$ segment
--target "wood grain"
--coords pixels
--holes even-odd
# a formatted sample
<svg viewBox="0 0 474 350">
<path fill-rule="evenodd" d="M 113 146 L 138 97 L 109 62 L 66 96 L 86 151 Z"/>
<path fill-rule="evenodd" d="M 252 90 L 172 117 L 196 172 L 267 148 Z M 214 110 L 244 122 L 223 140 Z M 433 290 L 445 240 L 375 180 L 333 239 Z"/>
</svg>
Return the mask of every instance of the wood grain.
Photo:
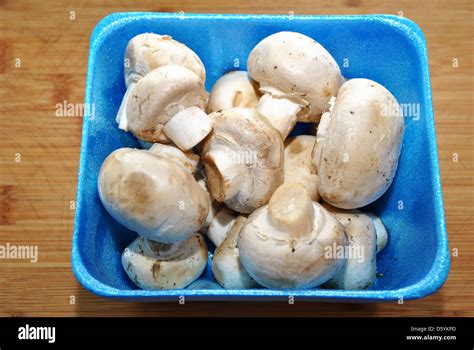
<svg viewBox="0 0 474 350">
<path fill-rule="evenodd" d="M 271 316 L 353 316 L 357 315 L 398 316 L 474 316 L 474 268 L 473 121 L 473 2 L 469 0 L 402 1 L 377 3 L 363 0 L 287 1 L 274 0 L 245 3 L 241 1 L 143 1 L 131 2 L 108 0 L 99 2 L 47 0 L 43 1 L 19 1 L 1 0 L 0 5 L 0 243 L 39 245 L 41 259 L 36 264 L 12 260 L 0 260 L 0 316 L 71 316 L 75 315 L 220 316 L 252 315 Z M 189 302 L 184 305 L 176 303 L 136 303 L 105 300 L 86 291 L 75 280 L 70 268 L 70 252 L 74 212 L 69 205 L 75 198 L 82 118 L 76 117 L 55 118 L 55 105 L 65 100 L 74 103 L 83 103 L 89 39 L 92 29 L 99 20 L 110 12 L 143 11 L 230 13 L 255 13 L 338 14 L 399 13 L 416 21 L 424 31 L 428 43 L 444 200 L 451 249 L 458 248 L 459 256 L 453 257 L 450 275 L 444 287 L 434 295 L 421 300 L 386 304 L 296 303 L 292 305 L 282 302 L 265 303 L 249 302 Z M 71 11 L 75 11 L 75 19 L 70 21 Z M 453 163 L 453 154 L 457 154 L 459 160 Z M 453 59 L 457 59 L 458 67 L 453 67 Z"/>
</svg>

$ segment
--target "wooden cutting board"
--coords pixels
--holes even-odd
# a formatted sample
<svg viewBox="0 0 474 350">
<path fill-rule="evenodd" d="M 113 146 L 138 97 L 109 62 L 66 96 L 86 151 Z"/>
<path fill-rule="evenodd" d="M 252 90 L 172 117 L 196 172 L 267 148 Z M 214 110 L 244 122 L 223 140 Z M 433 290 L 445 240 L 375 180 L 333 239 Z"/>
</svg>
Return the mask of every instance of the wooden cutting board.
<svg viewBox="0 0 474 350">
<path fill-rule="evenodd" d="M 161 316 L 172 315 L 188 316 L 192 315 L 335 316 L 377 315 L 382 316 L 474 316 L 474 259 L 473 180 L 474 130 L 472 105 L 473 93 L 473 2 L 469 0 L 403 1 L 391 5 L 359 0 L 293 1 L 270 0 L 247 3 L 240 1 L 137 1 L 124 5 L 125 1 L 108 0 L 99 2 L 47 0 L 39 1 L 19 1 L 1 0 L 0 6 L 0 243 L 39 245 L 40 259 L 36 264 L 12 260 L 0 260 L 0 316 L 147 315 Z M 457 251 L 457 257 L 453 257 L 450 275 L 444 287 L 434 295 L 421 300 L 380 304 L 355 304 L 295 302 L 294 306 L 283 302 L 266 303 L 248 302 L 189 302 L 184 305 L 176 303 L 140 303 L 106 300 L 91 294 L 79 285 L 71 272 L 70 255 L 76 189 L 82 117 L 56 117 L 56 105 L 63 102 L 82 103 L 84 98 L 86 69 L 90 34 L 96 23 L 110 12 L 139 11 L 235 13 L 312 14 L 358 14 L 381 13 L 403 15 L 417 22 L 424 31 L 428 44 L 440 162 L 450 248 Z"/>
</svg>

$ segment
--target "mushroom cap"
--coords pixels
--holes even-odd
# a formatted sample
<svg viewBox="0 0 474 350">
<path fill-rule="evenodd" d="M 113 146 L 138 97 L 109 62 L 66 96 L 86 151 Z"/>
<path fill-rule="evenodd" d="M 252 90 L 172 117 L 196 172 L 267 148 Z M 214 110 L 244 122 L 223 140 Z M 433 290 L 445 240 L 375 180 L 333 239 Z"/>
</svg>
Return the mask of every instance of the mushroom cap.
<svg viewBox="0 0 474 350">
<path fill-rule="evenodd" d="M 325 287 L 332 288 L 350 290 L 359 290 L 369 288 L 374 282 L 376 278 L 376 255 L 377 245 L 376 230 L 372 219 L 370 216 L 355 210 L 348 211 L 340 209 L 324 204 L 324 206 L 344 227 L 349 243 L 344 264 L 341 268 L 325 285 Z"/>
<path fill-rule="evenodd" d="M 343 81 L 339 67 L 335 60 L 325 48 L 313 39 L 300 33 L 283 31 L 270 35 L 258 43 L 251 52 L 247 62 L 247 66 L 250 76 L 260 84 L 260 91 L 292 100 L 298 103 L 303 107 L 297 116 L 299 121 L 317 121 L 322 113 L 328 108 L 328 102 L 331 96 L 335 96 Z"/>
<path fill-rule="evenodd" d="M 215 278 L 221 286 L 227 289 L 245 289 L 257 287 L 257 283 L 252 279 L 240 263 L 238 244 L 240 232 L 247 218 L 244 216 L 238 216 L 235 220 L 227 236 L 214 252 L 212 263 L 212 270 Z"/>
<path fill-rule="evenodd" d="M 149 151 L 126 148 L 121 148 L 111 153 L 105 160 L 100 169 L 98 180 L 98 188 L 99 196 L 105 208 L 113 218 L 126 227 L 149 239 L 166 243 L 174 242 L 185 239 L 200 229 L 208 213 L 208 201 L 204 191 L 191 174 L 170 159 L 155 154 Z"/>
<path fill-rule="evenodd" d="M 269 288 L 313 288 L 329 280 L 338 270 L 343 263 L 343 259 L 335 256 L 326 257 L 326 250 L 334 246 L 345 246 L 347 242 L 343 227 L 329 212 L 316 202 L 311 201 L 309 195 L 301 184 L 283 184 L 274 194 L 269 204 L 257 209 L 249 216 L 242 229 L 238 245 L 241 263 L 252 278 L 260 284 Z M 305 225 L 308 218 L 310 226 Z"/>
<path fill-rule="evenodd" d="M 319 181 L 318 188 L 319 193 L 324 200 L 334 206 L 345 209 L 359 208 L 374 202 L 386 191 L 392 182 L 397 168 L 402 142 L 404 125 L 403 116 L 395 97 L 383 86 L 373 81 L 366 79 L 353 79 L 346 82 L 339 91 L 334 107 L 331 112 L 323 114 L 317 134 L 318 141 L 313 153 Z"/>
<path fill-rule="evenodd" d="M 214 123 L 214 128 L 203 144 L 202 157 L 210 191 L 213 197 L 219 202 L 223 202 L 231 209 L 241 213 L 250 213 L 257 208 L 267 203 L 275 189 L 283 182 L 283 165 L 284 161 L 282 140 L 278 131 L 271 126 L 268 121 L 253 108 L 234 108 L 211 114 Z M 231 168 L 234 177 L 239 177 L 239 186 L 235 186 L 224 178 L 217 162 Z"/>
<path fill-rule="evenodd" d="M 152 33 L 144 33 L 136 36 L 131 39 L 128 44 L 125 52 L 124 71 L 125 82 L 127 87 L 132 83 L 136 82 L 142 78 L 151 71 L 162 66 L 173 64 L 182 66 L 194 72 L 204 83 L 205 79 L 205 69 L 203 63 L 195 52 L 185 45 L 173 39 L 168 35 L 160 35 Z"/>
<path fill-rule="evenodd" d="M 316 173 L 316 170 L 313 164 L 311 155 L 316 142 L 316 137 L 309 135 L 300 135 L 296 137 L 287 139 L 285 142 L 285 147 L 284 151 L 285 159 L 284 161 L 285 183 L 292 182 L 296 182 L 302 184 L 309 193 L 313 201 L 319 201 L 318 186 L 318 177 Z"/>
<path fill-rule="evenodd" d="M 204 238 L 200 234 L 195 234 L 184 240 L 170 244 L 166 244 L 155 242 L 139 236 L 126 248 L 122 254 L 122 265 L 129 278 L 140 288 L 150 290 L 177 289 L 185 288 L 199 277 L 206 267 L 208 255 L 207 248 Z"/>
<path fill-rule="evenodd" d="M 231 71 L 219 78 L 214 85 L 209 96 L 209 102 L 207 107 L 208 113 L 216 112 L 222 110 L 238 107 L 251 108 L 257 105 L 260 98 L 257 85 L 248 75 L 247 71 Z"/>
<path fill-rule="evenodd" d="M 174 161 L 179 165 L 183 167 L 183 169 L 191 174 L 193 174 L 197 171 L 197 167 L 199 162 L 199 155 L 196 154 L 190 151 L 185 152 L 173 145 L 169 145 L 157 143 L 155 143 L 150 147 L 149 151 L 153 153 L 164 157 Z"/>
<path fill-rule="evenodd" d="M 166 65 L 155 69 L 138 81 L 131 91 L 130 99 L 127 104 L 127 116 L 128 126 L 130 130 L 136 137 L 149 142 L 158 142 L 169 143 L 170 141 L 163 131 L 164 125 L 177 113 L 189 107 L 195 106 L 204 109 L 207 101 L 207 93 L 200 77 L 190 70 L 184 67 L 176 65 Z"/>
</svg>

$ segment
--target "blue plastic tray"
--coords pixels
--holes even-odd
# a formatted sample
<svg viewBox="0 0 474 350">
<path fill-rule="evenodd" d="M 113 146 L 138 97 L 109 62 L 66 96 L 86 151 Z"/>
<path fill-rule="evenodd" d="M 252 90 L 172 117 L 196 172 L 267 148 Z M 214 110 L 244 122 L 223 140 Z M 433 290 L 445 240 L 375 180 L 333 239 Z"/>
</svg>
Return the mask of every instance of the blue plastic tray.
<svg viewBox="0 0 474 350">
<path fill-rule="evenodd" d="M 304 299 L 342 301 L 382 301 L 420 298 L 435 292 L 447 278 L 450 262 L 440 182 L 426 45 L 423 34 L 418 26 L 409 20 L 393 16 L 378 15 L 360 16 L 296 16 L 123 13 L 109 15 L 97 25 L 91 37 L 86 92 L 86 104 L 94 107 L 94 113 L 85 114 L 80 159 L 75 226 L 72 248 L 72 265 L 76 277 L 85 288 L 101 296 L 151 300 L 176 300 L 181 296 L 193 299 L 273 299 L 291 296 Z M 272 290 L 268 289 L 234 290 L 216 289 L 214 284 L 199 283 L 188 289 L 160 291 L 137 290 L 122 269 L 120 258 L 123 249 L 135 238 L 135 234 L 114 221 L 104 209 L 98 197 L 96 182 L 100 165 L 109 153 L 120 147 L 140 147 L 133 136 L 118 129 L 114 120 L 125 90 L 123 74 L 123 55 L 128 41 L 137 34 L 148 32 L 168 34 L 192 48 L 201 58 L 207 70 L 206 86 L 209 90 L 216 80 L 226 72 L 237 68 L 245 70 L 247 57 L 252 48 L 264 37 L 282 30 L 299 31 L 317 40 L 333 55 L 346 78 L 361 77 L 370 78 L 386 86 L 400 102 L 421 107 L 419 116 L 405 117 L 406 126 L 403 146 L 397 176 L 386 194 L 369 208 L 381 216 L 389 232 L 389 244 L 377 258 L 378 272 L 383 274 L 369 291 L 352 291 L 316 289 L 306 290 Z M 209 264 L 200 280 L 213 281 Z M 295 132 L 304 132 L 304 126 Z"/>
</svg>

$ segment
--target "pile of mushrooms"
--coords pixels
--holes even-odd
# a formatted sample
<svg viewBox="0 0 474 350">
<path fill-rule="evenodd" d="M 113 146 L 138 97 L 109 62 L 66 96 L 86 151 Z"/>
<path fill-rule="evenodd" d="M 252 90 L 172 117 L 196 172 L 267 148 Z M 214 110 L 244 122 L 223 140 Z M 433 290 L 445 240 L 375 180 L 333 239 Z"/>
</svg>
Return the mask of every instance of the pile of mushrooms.
<svg viewBox="0 0 474 350">
<path fill-rule="evenodd" d="M 167 35 L 144 33 L 131 39 L 125 51 L 124 76 L 127 89 L 116 117 L 119 129 L 130 132 L 143 144 L 152 144 L 145 149 L 120 148 L 111 153 L 103 162 L 98 178 L 98 193 L 105 209 L 118 222 L 139 236 L 121 253 L 124 271 L 135 285 L 144 289 L 165 289 L 218 287 L 215 283 L 200 284 L 198 279 L 208 264 L 208 254 L 212 256 L 212 271 L 217 283 L 225 289 L 261 288 L 296 289 L 321 287 L 354 290 L 370 288 L 377 279 L 376 255 L 387 245 L 388 235 L 381 219 L 372 213 L 365 213 L 357 209 L 374 202 L 386 192 L 395 176 L 402 143 L 404 125 L 403 116 L 395 98 L 385 87 L 369 79 L 344 79 L 336 61 L 324 47 L 308 36 L 294 32 L 278 32 L 261 40 L 248 55 L 247 71 L 230 71 L 217 80 L 209 94 L 205 88 L 206 73 L 202 61 L 194 51 Z M 312 135 L 289 135 L 297 123 L 313 123 L 317 132 Z"/>
</svg>

